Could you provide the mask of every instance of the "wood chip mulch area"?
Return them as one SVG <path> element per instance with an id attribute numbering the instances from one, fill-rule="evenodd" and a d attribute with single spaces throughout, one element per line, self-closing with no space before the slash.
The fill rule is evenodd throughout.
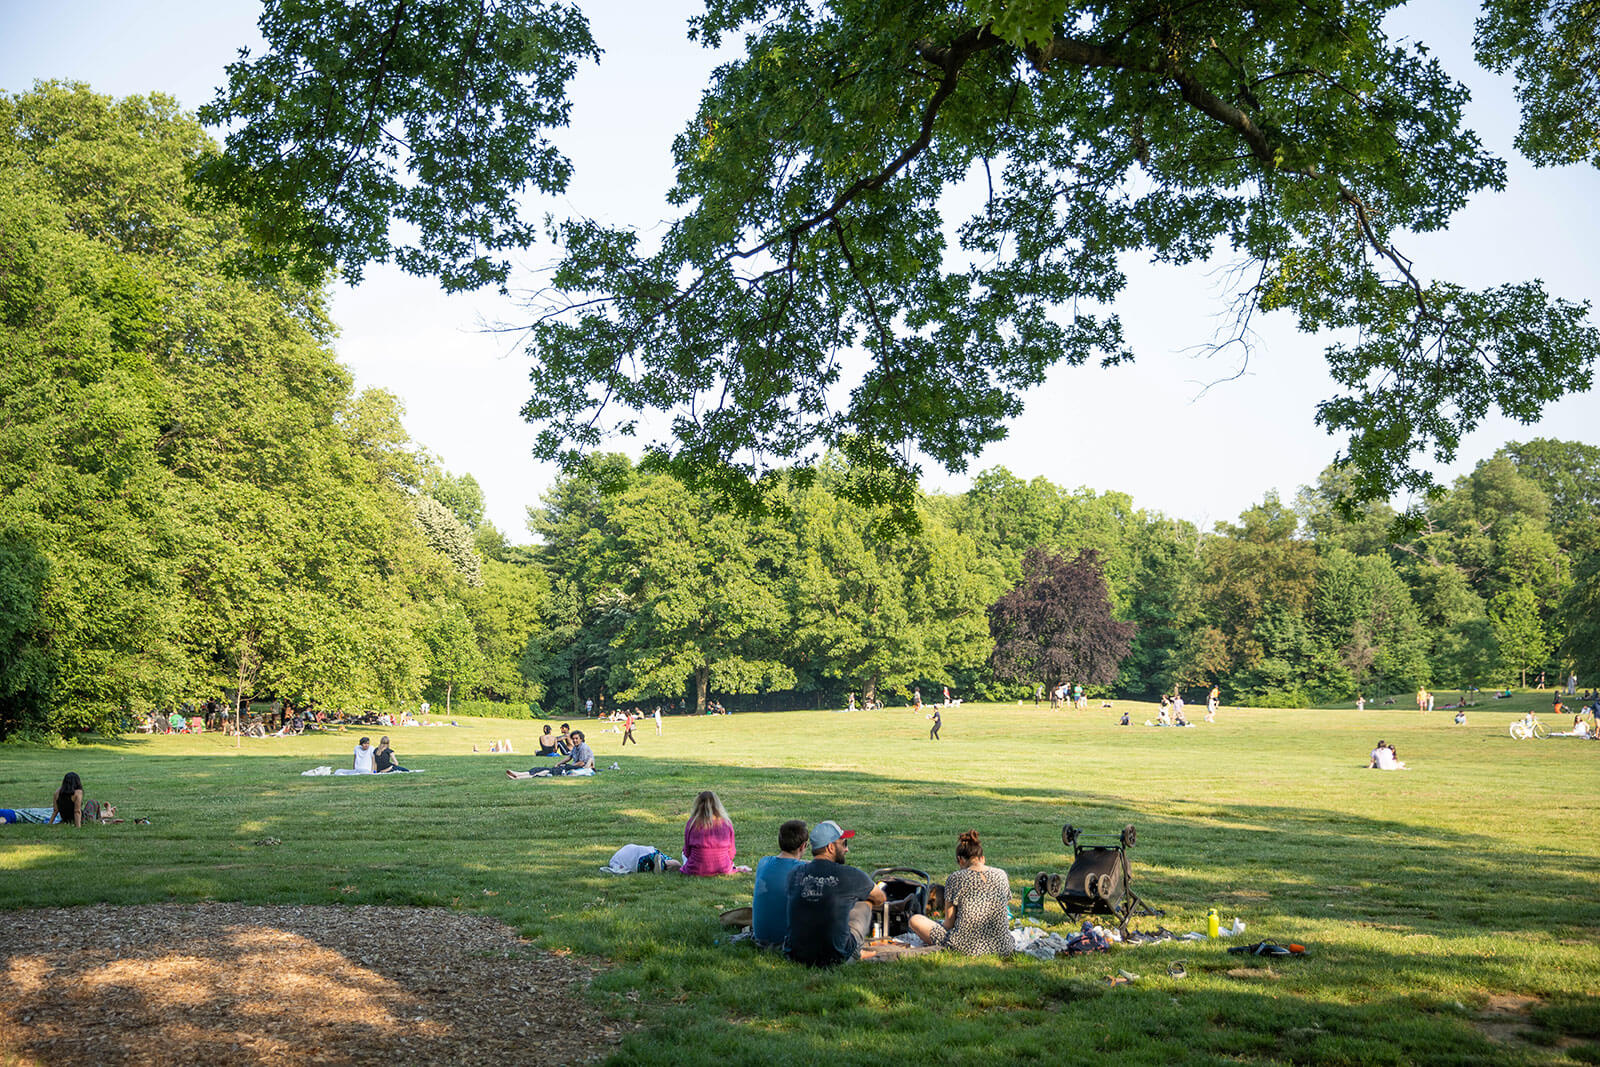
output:
<path id="1" fill-rule="evenodd" d="M 604 1058 L 635 1024 L 607 1019 L 587 991 L 594 967 L 576 959 L 535 949 L 505 924 L 449 910 L 396 907 L 265 907 L 211 904 L 0 911 L 0 1063 L 31 1065 L 92 1063 L 245 1065 L 286 1063 L 477 1064 L 491 1062 L 581 1063 Z"/>

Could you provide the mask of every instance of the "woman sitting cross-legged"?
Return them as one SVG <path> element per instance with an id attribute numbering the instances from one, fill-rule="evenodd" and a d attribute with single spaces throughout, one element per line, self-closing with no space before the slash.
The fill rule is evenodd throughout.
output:
<path id="1" fill-rule="evenodd" d="M 699 793 L 684 831 L 684 862 L 679 872 L 686 875 L 720 875 L 732 873 L 736 848 L 734 829 L 717 795 L 710 790 Z"/>
<path id="2" fill-rule="evenodd" d="M 949 876 L 945 888 L 945 916 L 942 926 L 923 914 L 909 917 L 910 929 L 927 944 L 940 946 L 965 955 L 1010 955 L 1015 947 L 1010 934 L 1007 910 L 1010 897 L 1009 880 L 1005 870 L 987 866 L 978 833 L 972 829 L 960 834 L 956 850 L 958 869 Z"/>

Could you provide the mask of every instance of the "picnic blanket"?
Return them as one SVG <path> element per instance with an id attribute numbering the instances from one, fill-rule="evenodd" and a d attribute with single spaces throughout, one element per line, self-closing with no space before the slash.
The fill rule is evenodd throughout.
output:
<path id="1" fill-rule="evenodd" d="M 381 774 L 374 772 L 359 771 L 349 768 L 334 769 L 330 766 L 320 766 L 301 772 L 301 776 L 358 776 L 383 778 L 394 777 L 404 774 L 416 774 L 425 773 L 425 770 L 411 769 L 404 772 L 388 772 Z"/>

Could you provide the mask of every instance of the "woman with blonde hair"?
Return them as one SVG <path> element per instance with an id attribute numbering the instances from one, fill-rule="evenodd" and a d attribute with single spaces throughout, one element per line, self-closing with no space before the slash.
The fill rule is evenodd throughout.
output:
<path id="1" fill-rule="evenodd" d="M 945 884 L 945 916 L 942 926 L 924 915 L 912 915 L 909 920 L 910 929 L 927 944 L 939 946 L 964 955 L 1009 955 L 1013 950 L 1007 910 L 1010 898 L 1009 879 L 1004 870 L 987 866 L 978 833 L 973 829 L 960 834 L 956 850 L 957 870 L 950 875 Z"/>
<path id="2" fill-rule="evenodd" d="M 686 875 L 712 876 L 732 873 L 736 847 L 734 828 L 720 800 L 714 792 L 707 790 L 697 796 L 684 831 L 683 864 L 679 872 Z"/>

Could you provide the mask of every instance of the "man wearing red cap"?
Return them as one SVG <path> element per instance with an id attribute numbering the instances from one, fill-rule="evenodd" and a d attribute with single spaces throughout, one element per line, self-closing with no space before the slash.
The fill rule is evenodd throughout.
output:
<path id="1" fill-rule="evenodd" d="M 873 906 L 885 903 L 885 891 L 860 870 L 844 863 L 854 831 L 843 831 L 837 823 L 829 819 L 816 825 L 809 834 L 813 860 L 791 873 L 788 890 L 789 933 L 783 948 L 790 959 L 811 966 L 830 966 L 856 959 L 869 931 Z"/>

